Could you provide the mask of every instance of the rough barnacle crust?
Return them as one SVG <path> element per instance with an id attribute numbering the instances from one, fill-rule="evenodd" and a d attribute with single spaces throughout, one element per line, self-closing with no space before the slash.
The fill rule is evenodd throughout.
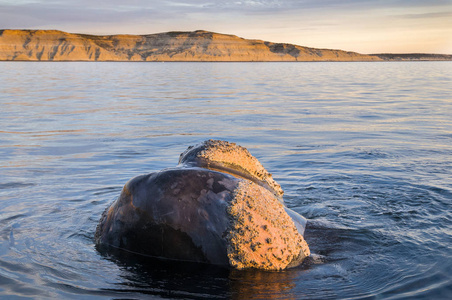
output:
<path id="1" fill-rule="evenodd" d="M 254 156 L 251 155 L 247 149 L 236 144 L 225 141 L 211 139 L 204 142 L 198 146 L 188 148 L 185 152 L 181 154 L 180 163 L 194 163 L 201 167 L 207 168 L 213 170 L 230 173 L 233 175 L 240 176 L 246 179 L 251 180 L 269 189 L 280 199 L 283 195 L 283 191 L 279 184 L 273 179 L 271 175 Z"/>
<path id="2" fill-rule="evenodd" d="M 296 265 L 306 257 L 310 255 L 309 247 L 306 242 L 297 230 L 292 220 L 285 211 L 283 204 L 278 201 L 271 192 L 250 181 L 242 180 L 238 186 L 234 193 L 234 198 L 228 208 L 228 214 L 231 220 L 231 226 L 227 235 L 228 245 L 227 251 L 230 265 L 235 268 L 240 269 L 254 268 L 268 270 L 281 270 Z"/>

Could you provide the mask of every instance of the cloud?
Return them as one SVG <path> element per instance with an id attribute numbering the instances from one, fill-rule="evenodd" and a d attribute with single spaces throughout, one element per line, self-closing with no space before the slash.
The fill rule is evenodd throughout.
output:
<path id="1" fill-rule="evenodd" d="M 66 23 L 78 23 L 82 24 L 86 22 L 95 23 L 114 23 L 127 22 L 139 19 L 151 18 L 154 19 L 164 18 L 168 16 L 161 11 L 150 8 L 143 8 L 123 7 L 119 6 L 115 7 L 111 6 L 103 7 L 97 5 L 85 6 L 80 3 L 72 4 L 71 3 L 61 4 L 56 3 L 51 5 L 38 3 L 31 3 L 24 5 L 0 5 L 0 28 L 36 28 L 42 26 L 52 26 L 57 27 Z"/>
<path id="2" fill-rule="evenodd" d="M 402 14 L 397 17 L 403 18 L 412 19 L 423 19 L 442 18 L 452 18 L 452 11 L 447 11 L 445 12 L 431 12 L 425 13 L 407 14 Z"/>
<path id="3" fill-rule="evenodd" d="M 424 34 L 425 38 L 436 37 L 438 45 L 450 40 L 452 24 L 452 2 L 443 0 L 303 0 L 225 0 L 221 1 L 205 0 L 173 0 L 167 1 L 157 0 L 0 0 L 0 29 L 14 28 L 31 29 L 58 29 L 70 32 L 79 32 L 95 34 L 110 34 L 119 33 L 144 34 L 175 30 L 192 30 L 201 29 L 233 34 L 246 38 L 252 38 L 324 48 L 337 48 L 368 53 L 376 51 L 372 47 L 382 51 L 381 47 L 396 47 L 400 50 L 402 40 L 407 45 L 427 43 L 418 32 Z M 441 49 L 449 49 L 447 45 Z"/>
<path id="4" fill-rule="evenodd" d="M 434 0 L 429 1 L 413 0 L 376 1 L 372 0 L 345 0 L 341 1 L 333 0 L 225 0 L 221 1 L 201 0 L 190 1 L 184 0 L 174 0 L 170 1 L 156 0 L 151 1 L 143 0 L 95 0 L 0 0 L 0 14 L 6 18 L 0 20 L 0 26 L 8 29 L 11 20 L 15 26 L 34 24 L 34 27 L 55 22 L 57 25 L 65 21 L 82 23 L 88 21 L 95 23 L 102 22 L 127 21 L 131 22 L 145 18 L 174 18 L 174 22 L 191 14 L 220 15 L 229 15 L 232 21 L 237 15 L 266 15 L 271 18 L 276 14 L 299 13 L 300 17 L 313 10 L 321 16 L 327 15 L 331 12 L 340 10 L 346 14 L 358 10 L 398 7 L 429 6 L 441 5 L 448 1 Z M 8 18 L 8 14 L 20 18 Z"/>

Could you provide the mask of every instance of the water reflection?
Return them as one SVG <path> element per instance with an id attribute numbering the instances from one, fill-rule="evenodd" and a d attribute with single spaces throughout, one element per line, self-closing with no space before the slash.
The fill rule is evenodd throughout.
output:
<path id="1" fill-rule="evenodd" d="M 221 64 L 185 63 L 163 64 L 141 63 L 2 63 L 0 78 L 0 296 L 63 298 L 209 298 L 271 298 L 294 299 L 380 298 L 405 298 L 446 299 L 451 296 L 450 205 L 452 197 L 450 148 L 452 137 L 450 94 L 451 62 L 417 63 L 241 63 Z M 247 147 L 263 164 L 283 187 L 288 206 L 309 219 L 306 238 L 315 257 L 302 267 L 281 272 L 237 271 L 217 269 L 211 266 L 136 261 L 97 252 L 92 237 L 101 214 L 130 178 L 177 164 L 177 157 L 188 146 L 209 138 L 225 139 Z"/>
<path id="2" fill-rule="evenodd" d="M 244 270 L 246 271 L 231 270 L 229 277 L 231 288 L 232 299 L 242 300 L 251 299 L 299 299 L 303 296 L 294 292 L 297 285 L 296 281 L 297 281 L 299 274 L 297 275 L 301 267 L 297 267 L 296 270 L 292 269 L 276 272 L 269 272 L 254 270 Z"/>
<path id="3" fill-rule="evenodd" d="M 185 262 L 177 262 L 135 255 L 124 251 L 109 249 L 107 252 L 102 249 L 97 250 L 101 250 L 102 256 L 118 265 L 122 271 L 122 281 L 116 284 L 115 287 L 108 290 L 120 293 L 136 292 L 174 298 L 190 298 L 197 299 L 228 298 L 230 294 L 228 279 L 229 270 L 227 269 L 207 264 L 201 264 Z"/>
<path id="4" fill-rule="evenodd" d="M 108 289 L 108 291 L 122 294 L 131 292 L 175 298 L 202 299 L 272 299 L 276 298 L 293 299 L 300 299 L 300 294 L 295 292 L 296 282 L 299 278 L 299 272 L 308 268 L 306 264 L 296 268 L 282 271 L 237 270 L 200 263 L 178 262 L 141 256 L 123 251 L 98 249 L 102 254 L 103 258 L 113 262 L 119 266 L 122 271 L 122 281 L 116 284 L 115 288 Z"/>

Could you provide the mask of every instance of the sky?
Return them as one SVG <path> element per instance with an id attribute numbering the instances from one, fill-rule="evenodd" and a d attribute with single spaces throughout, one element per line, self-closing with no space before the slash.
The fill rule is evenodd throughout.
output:
<path id="1" fill-rule="evenodd" d="M 363 53 L 433 53 L 452 54 L 452 0 L 249 0 L 224 0 L 220 1 L 200 0 L 191 1 L 181 0 L 168 1 L 152 0 L 0 0 L 0 29 L 55 29 L 75 33 L 98 34 L 148 34 L 172 31 L 184 31 L 203 30 L 236 35 L 240 37 L 282 43 L 287 43 L 316 48 L 338 49 Z"/>

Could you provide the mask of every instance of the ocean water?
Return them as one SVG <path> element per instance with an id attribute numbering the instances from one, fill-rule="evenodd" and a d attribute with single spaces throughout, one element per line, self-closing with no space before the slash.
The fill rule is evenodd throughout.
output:
<path id="1" fill-rule="evenodd" d="M 0 62 L 0 298 L 123 299 L 451 299 L 452 293 L 452 62 L 304 63 L 62 63 Z M 286 205 L 309 219 L 305 235 L 313 254 L 302 266 L 279 272 L 226 270 L 204 265 L 189 265 L 110 256 L 97 252 L 93 237 L 101 213 L 119 194 L 124 184 L 132 177 L 177 165 L 179 154 L 189 146 L 211 138 L 235 142 L 247 148 L 271 173 L 284 190 Z"/>

